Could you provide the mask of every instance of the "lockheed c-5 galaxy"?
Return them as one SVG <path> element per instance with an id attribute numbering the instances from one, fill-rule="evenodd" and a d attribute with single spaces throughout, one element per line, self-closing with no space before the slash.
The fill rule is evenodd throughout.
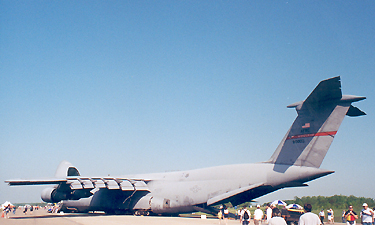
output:
<path id="1" fill-rule="evenodd" d="M 93 211 L 104 211 L 108 213 L 174 214 L 200 211 L 214 214 L 218 211 L 213 206 L 230 202 L 235 206 L 283 188 L 307 186 L 306 182 L 325 176 L 334 172 L 319 168 L 345 116 L 358 116 L 366 114 L 351 104 L 366 98 L 350 95 L 342 95 L 340 77 L 334 77 L 320 82 L 308 97 L 303 101 L 292 104 L 286 107 L 296 109 L 298 115 L 276 150 L 268 161 L 252 164 L 227 165 L 193 170 L 114 177 L 82 177 L 76 167 L 66 161 L 61 162 L 58 167 L 54 178 L 48 179 L 24 180 L 10 180 L 4 181 L 10 185 L 41 185 L 50 184 L 55 186 L 43 190 L 41 197 L 45 202 L 55 203 L 60 202 L 61 210 L 66 211 L 84 212 Z"/>

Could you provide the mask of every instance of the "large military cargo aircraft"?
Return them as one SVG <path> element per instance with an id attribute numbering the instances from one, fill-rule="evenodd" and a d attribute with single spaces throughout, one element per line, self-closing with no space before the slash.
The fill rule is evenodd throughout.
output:
<path id="1" fill-rule="evenodd" d="M 44 202 L 60 203 L 63 211 L 85 212 L 92 211 L 104 211 L 108 213 L 174 214 L 185 213 L 199 211 L 215 214 L 218 210 L 213 206 L 230 202 L 235 205 L 250 201 L 256 198 L 283 188 L 307 186 L 306 182 L 325 176 L 334 172 L 319 168 L 345 116 L 360 116 L 366 114 L 351 104 L 366 98 L 350 95 L 342 95 L 340 77 L 334 77 L 320 82 L 310 95 L 303 101 L 292 104 L 286 107 L 296 109 L 298 115 L 274 153 L 268 161 L 252 164 L 228 165 L 183 171 L 135 175 L 119 177 L 89 177 L 81 176 L 77 168 L 67 161 L 60 162 L 54 177 L 50 179 L 20 180 L 4 181 L 10 185 L 42 185 L 49 184 L 55 186 L 44 189 L 41 196 Z"/>

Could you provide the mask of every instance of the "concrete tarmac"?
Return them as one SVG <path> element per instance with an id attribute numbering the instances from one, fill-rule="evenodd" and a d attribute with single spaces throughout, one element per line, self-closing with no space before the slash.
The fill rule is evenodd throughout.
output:
<path id="1" fill-rule="evenodd" d="M 32 215 L 28 212 L 27 216 L 19 210 L 17 210 L 16 214 L 11 213 L 9 219 L 0 218 L 0 224 L 3 225 L 75 225 L 149 225 L 219 225 L 219 220 L 215 218 L 203 219 L 198 218 L 168 217 L 143 216 L 121 215 L 114 215 L 116 216 L 100 214 L 54 214 L 48 213 L 44 210 L 35 210 Z M 221 225 L 240 225 L 239 220 L 228 220 L 227 224 L 222 219 Z M 342 223 L 335 223 L 335 225 L 345 225 Z M 253 221 L 251 221 L 250 225 L 254 225 Z"/>
<path id="2" fill-rule="evenodd" d="M 211 219 L 190 218 L 178 217 L 147 216 L 119 215 L 91 214 L 80 214 L 76 213 L 60 214 L 54 214 L 48 213 L 43 209 L 41 210 L 34 210 L 32 215 L 29 211 L 25 216 L 21 210 L 17 210 L 16 214 L 10 213 L 10 217 L 6 219 L 4 218 L 0 218 L 0 224 L 3 225 L 76 225 L 145 225 L 209 225 L 219 225 L 219 220 L 215 218 Z M 232 220 L 228 220 L 227 225 L 240 225 L 239 221 Z M 225 221 L 221 221 L 221 225 L 225 225 Z"/>

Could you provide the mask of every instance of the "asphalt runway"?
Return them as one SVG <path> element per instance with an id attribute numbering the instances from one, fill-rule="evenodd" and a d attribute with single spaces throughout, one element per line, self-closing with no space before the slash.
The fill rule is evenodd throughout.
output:
<path id="1" fill-rule="evenodd" d="M 205 219 L 195 218 L 173 217 L 136 216 L 126 215 L 116 215 L 116 216 L 100 214 L 52 214 L 48 213 L 44 210 L 39 210 L 35 211 L 31 214 L 24 215 L 19 209 L 15 214 L 11 213 L 9 219 L 0 218 L 0 224 L 3 225 L 74 225 L 123 225 L 192 225 L 218 225 L 220 224 L 218 219 Z M 239 220 L 228 220 L 227 225 L 236 225 L 240 225 Z M 221 220 L 221 225 L 225 225 L 227 224 Z M 335 223 L 335 225 L 345 225 L 342 223 Z M 251 221 L 250 225 L 254 225 L 253 221 Z"/>

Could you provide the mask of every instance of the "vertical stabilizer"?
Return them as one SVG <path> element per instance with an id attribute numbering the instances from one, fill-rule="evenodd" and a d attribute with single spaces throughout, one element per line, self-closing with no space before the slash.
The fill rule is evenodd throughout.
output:
<path id="1" fill-rule="evenodd" d="M 63 160 L 65 161 L 60 162 L 60 163 L 55 173 L 55 177 L 58 178 L 65 178 L 69 176 L 80 176 L 80 174 L 77 168 L 73 166 L 70 162 Z"/>
<path id="2" fill-rule="evenodd" d="M 296 108 L 298 115 L 291 127 L 268 162 L 276 164 L 303 166 L 314 167 L 319 168 L 345 116 L 345 115 L 354 116 L 365 115 L 365 113 L 350 105 L 353 102 L 363 100 L 365 97 L 342 95 L 341 88 L 340 77 L 335 77 L 321 81 L 305 101 L 296 103 L 288 106 L 288 108 Z"/>

